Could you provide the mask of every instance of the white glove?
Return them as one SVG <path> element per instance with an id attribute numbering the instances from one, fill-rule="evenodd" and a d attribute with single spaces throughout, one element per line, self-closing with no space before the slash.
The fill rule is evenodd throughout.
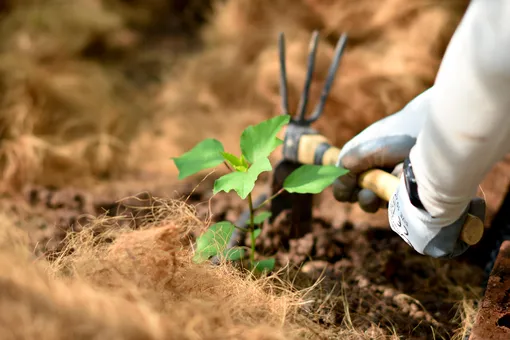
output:
<path id="1" fill-rule="evenodd" d="M 468 249 L 469 245 L 460 240 L 460 232 L 468 214 L 469 213 L 479 218 L 484 222 L 485 216 L 485 201 L 481 198 L 477 197 L 473 199 L 459 218 L 453 223 L 449 223 L 445 224 L 443 220 L 432 217 L 426 210 L 415 207 L 411 202 L 404 180 L 404 176 L 401 176 L 399 186 L 389 203 L 388 212 L 388 216 L 391 229 L 395 232 L 420 254 L 427 255 L 437 258 L 451 258 L 462 254 Z"/>
<path id="2" fill-rule="evenodd" d="M 376 168 L 384 169 L 398 176 L 402 171 L 402 163 L 406 160 L 429 113 L 429 98 L 434 89 L 432 88 L 418 96 L 400 111 L 373 124 L 356 136 L 343 147 L 336 165 L 351 170 L 348 174 L 337 179 L 333 186 L 333 192 L 336 200 L 346 202 L 358 202 L 363 209 L 368 212 L 375 212 L 381 207 L 383 202 L 372 191 L 360 188 L 357 183 L 357 178 L 360 173 Z M 412 205 L 403 175 L 402 175 L 399 186 L 388 205 L 388 216 L 391 229 L 395 232 L 420 254 L 436 257 L 452 257 L 460 255 L 467 250 L 468 245 L 459 239 L 461 229 L 468 212 L 484 220 L 485 216 L 485 202 L 481 199 L 472 200 L 458 219 L 454 222 L 434 218 L 422 207 Z"/>

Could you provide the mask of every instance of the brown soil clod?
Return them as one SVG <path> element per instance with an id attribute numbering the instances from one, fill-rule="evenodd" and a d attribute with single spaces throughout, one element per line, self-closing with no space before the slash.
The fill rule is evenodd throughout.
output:
<path id="1" fill-rule="evenodd" d="M 494 340 L 510 338 L 510 241 L 505 241 L 502 245 L 487 285 L 487 289 L 479 311 L 477 315 L 475 324 L 473 328 L 470 340 L 489 339 Z"/>

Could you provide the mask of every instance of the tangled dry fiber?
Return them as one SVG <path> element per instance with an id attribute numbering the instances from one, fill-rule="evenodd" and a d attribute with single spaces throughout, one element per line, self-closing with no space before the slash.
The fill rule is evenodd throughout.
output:
<path id="1" fill-rule="evenodd" d="M 152 224 L 135 232 L 112 228 L 96 237 L 92 231 L 107 224 L 113 227 L 118 222 L 113 219 L 99 220 L 81 233 L 69 235 L 66 249 L 53 264 L 40 259 L 33 259 L 28 248 L 26 235 L 10 224 L 8 216 L 2 216 L 0 255 L 0 298 L 2 309 L 0 316 L 0 330 L 3 339 L 200 339 L 273 339 L 308 338 L 317 333 L 318 326 L 296 313 L 303 294 L 295 291 L 270 277 L 256 280 L 247 273 L 241 273 L 226 265 L 215 268 L 195 265 L 190 262 L 189 231 L 203 227 L 189 207 L 178 201 L 165 201 L 163 216 L 160 212 L 151 216 Z M 155 215 L 163 218 L 154 223 Z"/>

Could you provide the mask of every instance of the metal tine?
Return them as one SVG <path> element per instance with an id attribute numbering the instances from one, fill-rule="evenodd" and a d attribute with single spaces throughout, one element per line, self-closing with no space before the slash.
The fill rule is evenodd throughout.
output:
<path id="1" fill-rule="evenodd" d="M 285 43 L 285 39 L 284 34 L 282 31 L 279 35 L 278 43 L 279 47 L 280 74 L 280 94 L 282 102 L 281 103 L 282 115 L 289 115 L 288 96 L 287 78 L 286 69 L 286 62 Z"/>
<path id="2" fill-rule="evenodd" d="M 313 75 L 315 64 L 315 60 L 318 42 L 319 35 L 317 30 L 315 30 L 312 35 L 309 47 L 308 63 L 307 68 L 307 72 L 304 86 L 302 94 L 300 100 L 297 113 L 297 122 L 302 123 L 306 123 L 305 116 L 306 110 L 308 105 L 309 93 Z"/>
<path id="3" fill-rule="evenodd" d="M 308 124 L 311 124 L 317 120 L 321 115 L 328 95 L 332 86 L 335 76 L 337 70 L 344 52 L 347 41 L 347 34 L 343 33 L 339 39 L 335 51 L 334 57 L 329 69 L 327 77 L 319 102 L 314 110 L 312 115 L 307 121 Z"/>

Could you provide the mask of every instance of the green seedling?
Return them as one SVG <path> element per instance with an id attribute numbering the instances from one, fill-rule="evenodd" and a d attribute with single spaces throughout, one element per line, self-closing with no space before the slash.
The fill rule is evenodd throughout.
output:
<path id="1" fill-rule="evenodd" d="M 263 222 L 272 216 L 268 211 L 258 211 L 284 191 L 292 193 L 313 194 L 319 193 L 332 184 L 335 179 L 347 173 L 346 169 L 334 166 L 310 165 L 303 165 L 290 174 L 284 182 L 283 189 L 268 199 L 256 208 L 253 207 L 252 191 L 260 174 L 272 170 L 272 166 L 268 158 L 273 151 L 284 142 L 276 136 L 280 131 L 290 120 L 290 115 L 280 115 L 244 129 L 240 139 L 241 155 L 237 156 L 225 151 L 222 143 L 215 139 L 205 139 L 189 151 L 178 157 L 172 158 L 179 172 L 178 179 L 183 179 L 204 170 L 216 167 L 223 163 L 231 172 L 215 180 L 213 193 L 235 191 L 240 198 L 247 201 L 250 214 L 248 230 L 251 242 L 250 248 L 249 261 L 251 268 L 258 271 L 270 270 L 274 269 L 275 259 L 269 259 L 255 261 L 255 239 L 260 235 Z M 229 239 L 237 226 L 227 221 L 223 221 L 210 226 L 197 240 L 197 245 L 193 260 L 197 264 L 208 260 L 214 256 L 220 256 L 233 261 L 243 259 L 245 255 L 244 249 L 240 247 L 226 249 Z"/>

